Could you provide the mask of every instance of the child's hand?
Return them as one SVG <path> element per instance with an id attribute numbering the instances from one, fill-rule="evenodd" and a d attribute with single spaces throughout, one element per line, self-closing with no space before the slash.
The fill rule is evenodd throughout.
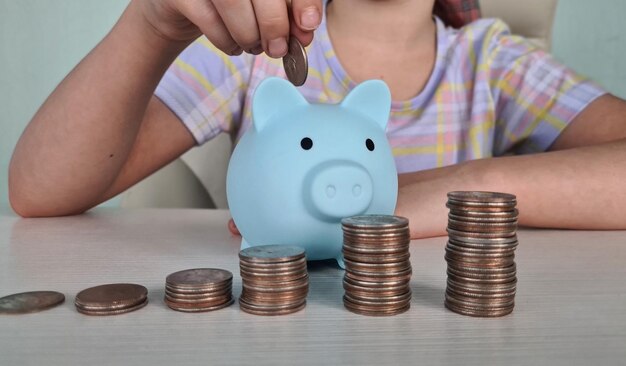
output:
<path id="1" fill-rule="evenodd" d="M 233 219 L 230 219 L 228 223 L 228 228 L 232 235 L 236 236 L 240 236 L 241 235 Z"/>
<path id="2" fill-rule="evenodd" d="M 237 55 L 243 52 L 258 54 L 264 51 L 270 56 L 276 58 L 284 56 L 287 51 L 287 43 L 290 33 L 297 37 L 300 42 L 306 46 L 312 41 L 313 33 L 321 21 L 322 0 L 292 0 L 290 9 L 286 0 L 149 0 L 142 0 L 139 5 L 144 18 L 152 30 L 165 39 L 173 41 L 190 41 L 203 34 L 218 48 L 229 55 Z"/>

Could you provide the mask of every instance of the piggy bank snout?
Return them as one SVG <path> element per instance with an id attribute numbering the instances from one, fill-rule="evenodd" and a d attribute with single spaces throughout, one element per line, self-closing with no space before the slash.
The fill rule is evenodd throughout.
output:
<path id="1" fill-rule="evenodd" d="M 369 172 L 361 166 L 355 163 L 347 161 L 338 161 L 321 164 L 311 170 L 306 180 L 307 205 L 313 213 L 329 219 L 334 219 L 357 215 L 365 212 L 372 202 L 373 192 L 373 182 Z"/>

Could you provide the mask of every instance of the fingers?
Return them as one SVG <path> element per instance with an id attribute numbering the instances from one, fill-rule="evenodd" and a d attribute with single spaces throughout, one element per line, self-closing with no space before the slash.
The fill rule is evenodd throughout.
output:
<path id="1" fill-rule="evenodd" d="M 263 48 L 268 55 L 275 58 L 283 57 L 287 53 L 288 45 L 287 41 L 289 34 L 289 18 L 287 4 L 284 0 L 252 0 L 254 10 L 258 24 Z"/>
<path id="2" fill-rule="evenodd" d="M 292 15 L 296 25 L 301 31 L 305 33 L 314 31 L 320 25 L 322 17 L 322 0 L 292 0 Z"/>
<path id="3" fill-rule="evenodd" d="M 223 22 L 234 40 L 243 50 L 250 53 L 254 49 L 261 45 L 260 42 L 261 37 L 259 33 L 259 27 L 257 24 L 257 19 L 255 15 L 255 11 L 250 0 L 213 0 L 215 7 L 219 13 Z"/>
<path id="4" fill-rule="evenodd" d="M 230 219 L 228 223 L 228 228 L 232 235 L 236 236 L 240 236 L 241 235 L 238 229 L 233 220 L 234 219 Z"/>
<path id="5" fill-rule="evenodd" d="M 219 49 L 229 55 L 237 55 L 242 53 L 242 49 L 234 40 L 217 10 L 210 1 L 200 0 L 184 0 L 179 2 L 179 12 L 197 26 L 204 35 Z"/>
<path id="6" fill-rule="evenodd" d="M 227 54 L 232 55 L 240 54 L 244 50 L 249 53 L 258 54 L 264 51 L 271 57 L 278 58 L 283 57 L 287 52 L 290 32 L 305 46 L 309 45 L 313 38 L 313 32 L 320 24 L 322 17 L 322 0 L 291 0 L 291 10 L 286 0 L 179 0 L 178 4 L 180 12 L 197 26 L 215 46 Z"/>

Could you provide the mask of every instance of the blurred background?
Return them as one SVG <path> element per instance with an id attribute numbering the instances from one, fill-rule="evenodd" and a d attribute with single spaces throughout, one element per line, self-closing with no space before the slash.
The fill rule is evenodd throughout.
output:
<path id="1" fill-rule="evenodd" d="M 8 166 L 12 151 L 22 131 L 39 106 L 62 79 L 107 32 L 113 25 L 127 4 L 129 0 L 18 0 L 0 0 L 0 207 L 8 205 L 7 182 Z M 618 96 L 626 98 L 626 35 L 623 30 L 622 19 L 626 11 L 626 0 L 560 0 L 553 29 L 552 52 L 558 59 L 582 74 L 590 77 Z M 114 199 L 104 204 L 111 206 L 119 205 L 119 199 Z"/>

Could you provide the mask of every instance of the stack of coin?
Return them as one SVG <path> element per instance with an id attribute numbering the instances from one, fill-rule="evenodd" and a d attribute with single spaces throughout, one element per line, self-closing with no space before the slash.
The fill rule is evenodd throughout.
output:
<path id="1" fill-rule="evenodd" d="M 447 206 L 450 210 L 447 230 L 449 235 L 445 257 L 448 265 L 447 272 L 447 286 L 445 298 L 445 306 L 452 311 L 460 314 L 479 317 L 495 317 L 507 315 L 513 311 L 517 280 L 516 275 L 516 265 L 514 261 L 514 251 L 518 244 L 516 233 L 518 212 L 516 208 L 516 197 L 512 194 L 488 192 L 449 192 Z"/>
<path id="2" fill-rule="evenodd" d="M 148 302 L 147 296 L 148 292 L 144 286 L 133 284 L 121 283 L 119 284 L 107 284 L 89 288 L 82 291 L 77 294 L 75 300 L 76 309 L 83 314 L 92 315 L 117 315 L 137 310 L 145 306 Z"/>
<path id="3" fill-rule="evenodd" d="M 232 295 L 232 273 L 226 270 L 209 268 L 199 268 L 180 271 L 168 275 L 166 279 L 165 296 L 164 300 L 167 306 L 174 310 L 185 312 L 202 312 L 215 310 L 227 307 L 234 302 Z"/>
<path id="4" fill-rule="evenodd" d="M 282 315 L 297 312 L 305 307 L 309 284 L 305 252 L 301 247 L 274 245 L 249 247 L 239 252 L 240 264 L 240 271 L 242 279 L 243 289 L 239 300 L 241 309 L 246 312 L 257 315 Z"/>
<path id="5" fill-rule="evenodd" d="M 411 297 L 410 280 L 412 271 L 409 252 L 410 234 L 407 219 L 402 217 L 381 215 L 364 215 L 342 219 L 343 235 L 344 239 L 343 248 L 343 254 L 346 270 L 343 283 L 345 294 L 343 299 L 345 307 L 349 310 L 358 314 L 376 316 L 386 316 L 399 314 L 409 309 Z"/>

